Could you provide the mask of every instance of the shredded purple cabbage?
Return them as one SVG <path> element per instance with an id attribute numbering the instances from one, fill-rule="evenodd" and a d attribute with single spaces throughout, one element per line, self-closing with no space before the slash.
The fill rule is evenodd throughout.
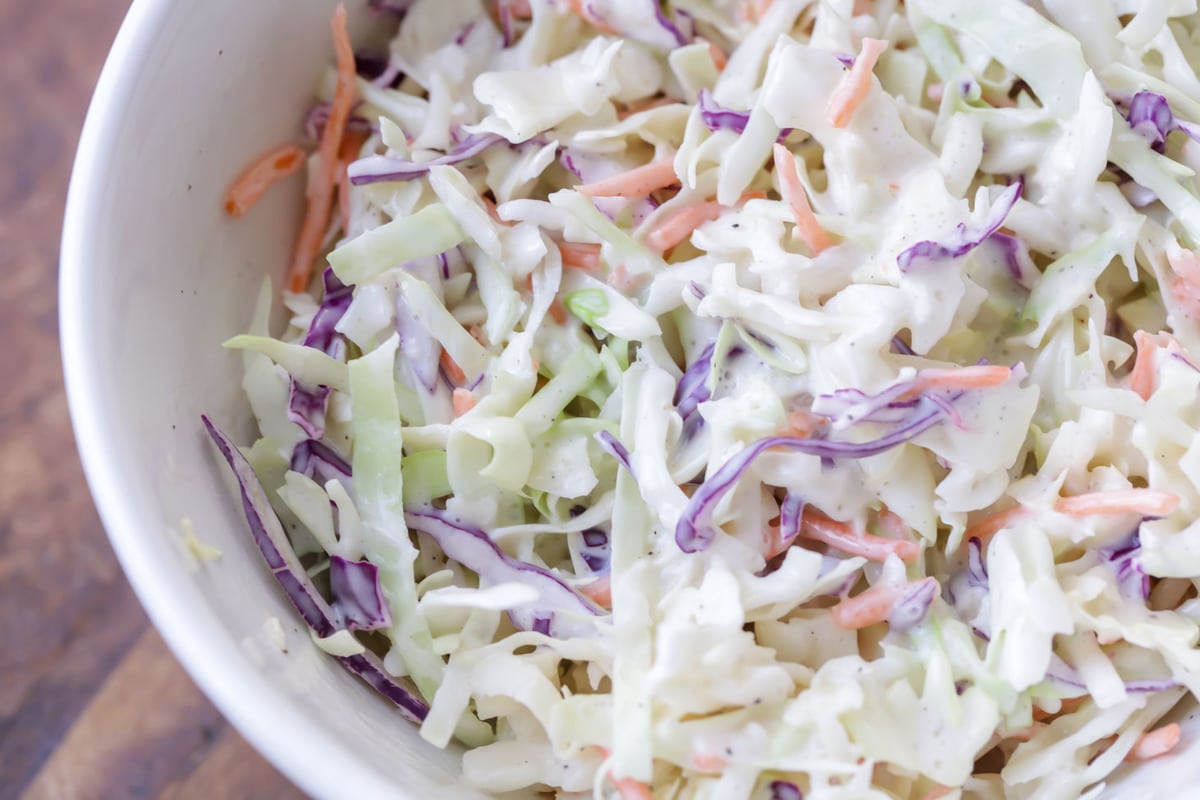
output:
<path id="1" fill-rule="evenodd" d="M 609 535 L 606 531 L 598 528 L 582 531 L 581 536 L 583 545 L 580 549 L 580 556 L 591 571 L 597 574 L 607 572 L 610 566 L 611 550 Z"/>
<path id="2" fill-rule="evenodd" d="M 417 162 L 386 156 L 373 155 L 363 158 L 350 164 L 347 171 L 351 183 L 356 186 L 389 181 L 406 181 L 425 176 L 433 166 L 453 165 L 476 157 L 490 147 L 505 140 L 501 135 L 490 133 L 469 135 L 459 142 L 447 154 L 425 162 Z"/>
<path id="3" fill-rule="evenodd" d="M 382 13 L 390 13 L 402 18 L 406 14 L 416 0 L 368 0 L 368 5 L 372 12 L 377 14 Z"/>
<path id="4" fill-rule="evenodd" d="M 494 584 L 516 582 L 531 586 L 539 593 L 537 608 L 523 607 L 509 609 L 508 613 L 514 624 L 522 630 L 533 630 L 543 626 L 546 634 L 555 638 L 566 638 L 591 635 L 595 630 L 593 620 L 602 613 L 596 606 L 570 588 L 549 570 L 514 558 L 503 552 L 484 531 L 458 522 L 444 512 L 431 508 L 404 514 L 407 525 L 432 537 L 446 556 L 474 572 L 483 579 Z"/>
<path id="5" fill-rule="evenodd" d="M 404 357 L 413 379 L 414 388 L 419 385 L 428 393 L 434 394 L 437 390 L 441 368 L 440 361 L 441 347 L 424 326 L 416 320 L 402 293 L 398 293 L 395 300 L 396 310 L 395 325 L 399 338 L 399 348 Z"/>
<path id="6" fill-rule="evenodd" d="M 670 35 L 674 38 L 677 46 L 686 46 L 690 41 L 679 28 L 664 12 L 661 3 L 657 0 L 649 0 L 653 7 L 657 23 Z"/>
<path id="7" fill-rule="evenodd" d="M 750 119 L 750 112 L 733 110 L 719 105 L 714 99 L 710 90 L 703 89 L 699 92 L 697 105 L 702 121 L 712 131 L 729 130 L 739 134 L 743 133 Z M 777 140 L 781 142 L 794 130 L 787 128 L 782 130 Z"/>
<path id="8" fill-rule="evenodd" d="M 997 231 L 989 236 L 987 240 L 1000 248 L 1004 255 L 1007 267 L 1015 282 L 1022 287 L 1029 288 L 1029 280 L 1026 276 L 1036 271 L 1028 254 L 1028 250 L 1016 237 Z"/>
<path id="9" fill-rule="evenodd" d="M 711 394 L 707 384 L 711 370 L 715 347 L 715 342 L 707 346 L 696 360 L 686 369 L 678 383 L 673 401 L 681 417 L 686 421 L 696 412 L 699 404 L 708 400 Z"/>
<path id="10" fill-rule="evenodd" d="M 348 488 L 351 475 L 351 465 L 328 445 L 320 441 L 309 439 L 297 444 L 293 450 L 290 465 L 291 470 L 303 474 L 321 484 L 336 479 L 340 481 Z"/>
<path id="11" fill-rule="evenodd" d="M 973 537 L 967 541 L 968 551 L 968 559 L 967 574 L 968 585 L 974 587 L 987 587 L 989 583 L 989 576 L 983 560 L 983 548 L 981 539 Z"/>
<path id="12" fill-rule="evenodd" d="M 1086 684 L 1079 675 L 1076 669 L 1055 654 L 1051 654 L 1051 661 L 1045 678 L 1074 688 L 1087 690 Z M 1133 693 L 1155 693 L 1179 687 L 1179 682 L 1173 679 L 1163 679 L 1161 680 L 1123 680 L 1126 691 Z"/>
<path id="13" fill-rule="evenodd" d="M 379 582 L 378 567 L 369 561 L 350 561 L 334 554 L 330 559 L 330 587 L 333 598 L 332 607 L 347 630 L 370 631 L 390 627 L 392 623 L 392 617 Z"/>
<path id="14" fill-rule="evenodd" d="M 895 604 L 888 617 L 889 628 L 894 632 L 903 633 L 923 622 L 940 591 L 940 584 L 936 578 L 929 577 L 911 585 Z"/>
<path id="15" fill-rule="evenodd" d="M 798 537 L 801 527 L 803 513 L 806 503 L 802 496 L 788 489 L 780 509 L 780 538 L 782 544 L 789 545 Z"/>
<path id="16" fill-rule="evenodd" d="M 818 456 L 824 459 L 848 458 L 855 459 L 877 455 L 911 440 L 940 422 L 946 413 L 941 407 L 923 398 L 915 406 L 904 423 L 891 432 L 875 440 L 859 443 L 825 439 L 776 436 L 762 439 L 738 452 L 727 461 L 700 486 L 691 497 L 676 527 L 675 536 L 676 543 L 683 552 L 694 553 L 706 549 L 715 537 L 716 531 L 712 519 L 713 510 L 758 456 L 770 449 L 779 448 Z"/>
<path id="17" fill-rule="evenodd" d="M 633 474 L 633 468 L 629 452 L 617 438 L 607 431 L 599 431 L 594 434 L 594 438 L 600 446 L 607 454 L 611 456 L 625 469 L 632 475 Z"/>
<path id="18" fill-rule="evenodd" d="M 775 779 L 769 786 L 770 800 L 803 800 L 803 795 L 795 783 Z"/>
<path id="19" fill-rule="evenodd" d="M 254 541 L 270 570 L 296 610 L 317 636 L 325 638 L 344 629 L 335 622 L 339 615 L 320 594 L 296 556 L 257 476 L 249 463 L 230 439 L 221 432 L 207 416 L 201 416 L 204 426 L 231 470 L 240 488 L 244 513 Z M 428 715 L 428 707 L 420 698 L 390 675 L 376 656 L 369 651 L 358 655 L 337 658 L 344 668 L 357 675 L 398 706 L 406 717 L 419 724 Z"/>
<path id="20" fill-rule="evenodd" d="M 1135 93 L 1129 101 L 1126 117 L 1133 130 L 1146 139 L 1154 150 L 1159 152 L 1163 150 L 1168 135 L 1175 131 L 1181 131 L 1194 140 L 1200 141 L 1200 128 L 1180 120 L 1174 114 L 1167 99 L 1159 94 L 1146 91 Z"/>
<path id="21" fill-rule="evenodd" d="M 891 343 L 891 348 L 893 352 L 901 355 L 912 356 L 917 355 L 915 351 L 905 342 L 898 336 L 894 336 Z"/>
<path id="22" fill-rule="evenodd" d="M 1135 530 L 1129 537 L 1119 544 L 1099 550 L 1098 554 L 1101 560 L 1110 565 L 1114 572 L 1118 588 L 1122 595 L 1133 599 L 1146 600 L 1150 592 L 1150 579 L 1141 564 L 1141 548 L 1139 531 Z"/>
<path id="23" fill-rule="evenodd" d="M 305 114 L 303 121 L 303 126 L 307 137 L 313 141 L 320 141 L 324 128 L 328 121 L 332 106 L 331 102 L 320 102 L 311 106 Z M 346 122 L 347 129 L 368 134 L 375 132 L 376 128 L 367 118 L 351 115 Z M 362 104 L 357 103 L 355 108 Z"/>
<path id="24" fill-rule="evenodd" d="M 304 346 L 315 348 L 338 360 L 344 360 L 346 348 L 344 339 L 336 330 L 336 326 L 343 317 L 353 298 L 353 289 L 342 284 L 330 267 L 323 273 L 324 295 L 321 303 L 302 342 Z M 324 435 L 325 417 L 330 389 L 324 386 L 310 387 L 300 384 L 293 378 L 290 383 L 287 419 L 300 426 L 307 436 L 319 440 Z"/>
<path id="25" fill-rule="evenodd" d="M 897 261 L 900 270 L 906 272 L 921 262 L 930 262 L 958 258 L 968 253 L 997 232 L 1020 197 L 1023 189 L 1023 182 L 1019 180 L 1006 188 L 989 210 L 982 225 L 970 226 L 965 223 L 959 223 L 954 232 L 941 242 L 927 240 L 916 243 L 899 254 Z"/>

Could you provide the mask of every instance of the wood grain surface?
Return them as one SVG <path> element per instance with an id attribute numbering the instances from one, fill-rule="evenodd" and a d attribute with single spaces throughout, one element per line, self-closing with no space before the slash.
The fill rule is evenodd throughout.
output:
<path id="1" fill-rule="evenodd" d="M 302 796 L 239 737 L 194 686 L 151 627 L 122 575 L 91 502 L 75 450 L 62 383 L 57 332 L 57 269 L 60 231 L 69 171 L 89 97 L 129 0 L 0 0 L 0 158 L 0 376 L 0 634 L 0 798 L 289 798 Z"/>

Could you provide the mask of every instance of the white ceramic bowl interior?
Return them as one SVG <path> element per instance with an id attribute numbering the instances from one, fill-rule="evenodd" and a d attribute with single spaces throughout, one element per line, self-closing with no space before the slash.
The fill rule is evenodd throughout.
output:
<path id="1" fill-rule="evenodd" d="M 72 418 L 92 493 L 124 569 L 157 628 L 201 688 L 252 743 L 302 788 L 319 797 L 483 798 L 458 778 L 458 755 L 433 749 L 384 701 L 316 649 L 287 601 L 265 570 L 198 420 L 206 412 L 242 443 L 254 430 L 240 390 L 240 356 L 221 349 L 220 342 L 245 328 L 264 273 L 280 282 L 301 211 L 301 177 L 273 193 L 245 219 L 232 222 L 222 211 L 221 198 L 230 181 L 252 157 L 298 136 L 299 121 L 320 71 L 332 58 L 328 21 L 334 4 L 331 0 L 207 0 L 203 2 L 136 0 L 112 50 L 89 111 L 71 184 L 62 249 L 61 308 L 63 349 Z M 1143 768 L 1110 796 L 1141 797 L 1150 785 L 1175 797 L 1198 796 L 1195 746 Z M 200 539 L 224 552 L 220 561 L 198 566 L 180 550 L 178 534 L 185 518 L 190 519 Z M 348 3 L 356 32 L 364 33 L 371 20 L 361 1 Z M 279 619 L 286 635 L 286 655 L 271 643 L 268 619 Z"/>

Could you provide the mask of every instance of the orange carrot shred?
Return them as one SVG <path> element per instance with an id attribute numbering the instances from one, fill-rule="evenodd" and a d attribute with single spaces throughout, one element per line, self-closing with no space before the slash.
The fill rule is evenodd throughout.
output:
<path id="1" fill-rule="evenodd" d="M 1138 761 L 1149 760 L 1167 754 L 1177 746 L 1181 739 L 1181 729 L 1177 723 L 1170 723 L 1154 730 L 1142 734 L 1135 743 L 1126 757 L 1129 761 Z"/>
<path id="2" fill-rule="evenodd" d="M 918 374 L 914 388 L 902 397 L 908 399 L 928 389 L 965 390 L 988 388 L 1004 384 L 1011 376 L 1011 368 L 999 365 L 974 365 L 947 369 L 932 368 L 923 370 Z"/>
<path id="3" fill-rule="evenodd" d="M 557 245 L 562 257 L 564 267 L 573 268 L 589 272 L 599 272 L 601 267 L 600 260 L 602 247 L 598 244 L 566 242 L 558 242 Z"/>
<path id="4" fill-rule="evenodd" d="M 703 773 L 720 774 L 728 765 L 728 761 L 724 757 L 714 754 L 697 754 L 692 756 L 690 760 L 694 769 Z"/>
<path id="5" fill-rule="evenodd" d="M 288 275 L 287 285 L 292 292 L 302 292 L 307 288 L 328 222 L 337 174 L 337 159 L 346 125 L 356 97 L 356 71 L 354 55 L 347 28 L 347 16 L 344 4 L 339 4 L 334 13 L 331 24 L 337 59 L 337 85 L 318 151 L 318 175 L 311 181 L 306 211 Z"/>
<path id="6" fill-rule="evenodd" d="M 567 0 L 567 5 L 569 9 L 583 20 L 603 33 L 613 35 L 619 33 L 604 20 L 593 12 L 588 6 L 587 0 Z"/>
<path id="7" fill-rule="evenodd" d="M 860 52 L 849 72 L 831 98 L 826 111 L 826 117 L 829 123 L 838 129 L 847 126 L 854 113 L 866 97 L 871 87 L 871 79 L 874 68 L 879 58 L 889 45 L 887 41 L 867 37 L 863 39 Z"/>
<path id="8" fill-rule="evenodd" d="M 855 630 L 867 627 L 887 619 L 898 600 L 918 582 L 905 585 L 880 584 L 867 589 L 854 597 L 844 599 L 831 608 L 831 613 L 834 623 L 844 629 Z M 940 585 L 934 577 L 922 579 L 922 582 L 933 582 L 940 593 Z"/>
<path id="9" fill-rule="evenodd" d="M 798 408 L 788 413 L 785 426 L 777 435 L 804 438 L 809 436 L 827 422 L 827 418 Z"/>
<path id="10" fill-rule="evenodd" d="M 653 795 L 648 785 L 641 781 L 631 778 L 617 778 L 610 772 L 609 774 L 622 800 L 654 800 Z M 612 753 L 606 747 L 596 746 L 603 758 L 608 759 Z"/>
<path id="11" fill-rule="evenodd" d="M 777 142 L 774 146 L 774 158 L 782 196 L 790 206 L 796 226 L 795 230 L 814 257 L 818 255 L 833 244 L 828 235 L 820 225 L 813 212 L 806 192 L 798 176 L 795 156 L 783 145 Z"/>
<path id="12" fill-rule="evenodd" d="M 1129 387 L 1144 400 L 1148 400 L 1155 389 L 1155 356 L 1159 347 L 1158 338 L 1142 330 L 1137 330 L 1133 336 L 1136 347 L 1136 356 L 1134 366 L 1129 377 Z"/>
<path id="13" fill-rule="evenodd" d="M 1018 520 L 1030 513 L 1027 509 L 1021 506 L 1015 507 L 993 513 L 979 520 L 967 528 L 964 535 L 964 540 L 969 541 L 973 538 L 979 539 L 985 547 L 992 537 L 1001 530 L 1010 526 Z"/>
<path id="14" fill-rule="evenodd" d="M 653 192 L 679 183 L 674 166 L 674 156 L 668 156 L 608 178 L 590 183 L 577 185 L 574 189 L 587 197 L 624 197 L 628 198 L 645 197 Z"/>
<path id="15" fill-rule="evenodd" d="M 845 553 L 861 556 L 874 561 L 884 561 L 890 555 L 895 555 L 906 563 L 912 563 L 920 556 L 921 546 L 915 541 L 891 539 L 870 534 L 864 531 L 859 531 L 844 523 L 836 521 L 811 508 L 805 510 L 802 520 L 800 536 L 809 540 L 818 541 Z"/>
<path id="16" fill-rule="evenodd" d="M 1058 498 L 1055 508 L 1058 512 L 1075 516 L 1107 515 L 1129 513 L 1137 513 L 1144 516 L 1161 517 L 1171 514 L 1178 506 L 1180 502 L 1179 496 L 1166 491 L 1144 488 L 1115 490 Z"/>
<path id="17" fill-rule="evenodd" d="M 454 389 L 452 396 L 452 400 L 455 417 L 460 417 L 464 415 L 474 408 L 476 404 L 475 396 L 468 390 L 462 387 Z"/>
<path id="18" fill-rule="evenodd" d="M 579 592 L 603 608 L 611 609 L 612 605 L 611 582 L 609 575 L 602 575 L 594 580 L 577 588 Z"/>
<path id="19" fill-rule="evenodd" d="M 715 201 L 708 201 L 679 209 L 660 222 L 646 234 L 645 245 L 661 252 L 673 248 L 688 238 L 700 226 L 721 216 L 725 207 Z"/>
<path id="20" fill-rule="evenodd" d="M 712 42 L 702 37 L 697 37 L 695 42 L 707 44 L 714 65 L 718 72 L 723 71 L 728 64 L 728 56 L 722 49 Z"/>
<path id="21" fill-rule="evenodd" d="M 251 209 L 265 194 L 271 186 L 295 173 L 305 162 L 305 155 L 302 149 L 294 145 L 286 145 L 270 152 L 253 163 L 239 176 L 226 195 L 225 204 L 225 211 L 235 217 L 241 217 Z"/>
<path id="22" fill-rule="evenodd" d="M 465 373 L 449 354 L 448 352 L 443 349 L 439 357 L 439 361 L 442 369 L 449 380 L 454 383 L 460 385 L 466 382 L 466 377 Z"/>
<path id="23" fill-rule="evenodd" d="M 561 325 L 566 323 L 568 318 L 568 313 L 560 298 L 556 295 L 552 300 L 548 309 L 549 314 L 556 323 Z"/>

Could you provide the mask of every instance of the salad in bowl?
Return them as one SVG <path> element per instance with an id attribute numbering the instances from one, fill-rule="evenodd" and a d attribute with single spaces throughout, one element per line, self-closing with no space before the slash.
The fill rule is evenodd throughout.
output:
<path id="1" fill-rule="evenodd" d="M 294 142 L 263 156 L 233 182 L 225 207 L 253 225 L 253 204 L 283 177 L 305 171 L 307 210 L 283 286 L 265 285 L 246 331 L 225 343 L 244 357 L 244 388 L 260 434 L 240 448 L 208 417 L 202 421 L 237 481 L 253 541 L 320 647 L 379 691 L 434 746 L 462 743 L 465 778 L 492 793 L 532 789 L 563 797 L 894 800 L 1097 797 L 1121 764 L 1170 754 L 1188 734 L 1165 716 L 1200 691 L 1200 437 L 1200 186 L 1200 16 L 1194 2 L 956 0 L 416 0 L 373 3 L 373 24 L 392 36 L 386 51 L 354 51 L 341 8 L 332 21 L 336 55 Z M 271 310 L 286 307 L 286 330 L 270 330 Z"/>

